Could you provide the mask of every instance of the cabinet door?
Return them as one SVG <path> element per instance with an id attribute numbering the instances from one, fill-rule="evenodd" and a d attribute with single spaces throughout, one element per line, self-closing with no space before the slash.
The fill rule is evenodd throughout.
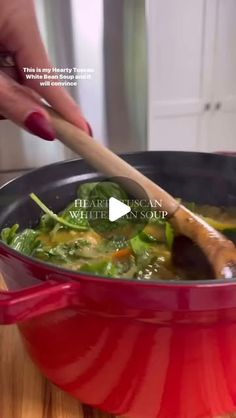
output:
<path id="1" fill-rule="evenodd" d="M 236 23 L 236 0 L 217 0 L 217 13 L 215 43 L 215 54 L 212 89 L 212 97 L 213 109 L 209 117 L 207 151 L 226 150 L 236 151 Z"/>
<path id="2" fill-rule="evenodd" d="M 204 34 L 205 0 L 149 0 L 148 5 L 149 63 L 149 131 L 148 148 L 159 150 L 198 150 L 199 121 L 204 107 L 202 95 L 203 38 Z"/>

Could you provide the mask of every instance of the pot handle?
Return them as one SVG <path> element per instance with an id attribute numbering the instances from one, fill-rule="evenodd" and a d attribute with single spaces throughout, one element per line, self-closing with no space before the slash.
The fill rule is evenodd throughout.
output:
<path id="1" fill-rule="evenodd" d="M 50 312 L 65 308 L 65 307 L 77 304 L 79 300 L 79 296 L 80 284 L 77 282 L 63 282 L 59 283 L 52 280 L 48 280 L 42 284 L 16 291 L 0 291 L 0 325 L 14 324 L 31 319 Z"/>

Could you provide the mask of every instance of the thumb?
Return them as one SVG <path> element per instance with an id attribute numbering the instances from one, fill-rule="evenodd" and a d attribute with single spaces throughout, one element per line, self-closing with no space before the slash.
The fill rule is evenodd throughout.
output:
<path id="1" fill-rule="evenodd" d="M 50 122 L 49 116 L 42 106 L 39 99 L 33 94 L 29 88 L 22 86 L 1 72 L 0 73 L 0 114 L 6 118 L 11 120 L 20 126 L 26 129 L 35 135 L 49 141 L 55 139 L 56 135 Z"/>

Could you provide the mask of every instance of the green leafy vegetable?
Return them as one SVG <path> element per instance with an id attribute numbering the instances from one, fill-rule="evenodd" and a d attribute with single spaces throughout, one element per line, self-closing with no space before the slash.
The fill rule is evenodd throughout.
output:
<path id="1" fill-rule="evenodd" d="M 173 244 L 175 233 L 174 235 L 174 231 L 172 227 L 169 222 L 166 222 L 165 228 L 165 232 L 167 244 L 169 249 L 171 249 Z"/>
<path id="2" fill-rule="evenodd" d="M 120 219 L 119 222 L 115 222 L 111 223 L 109 220 L 109 199 L 113 197 L 119 200 L 126 200 L 128 197 L 127 193 L 117 184 L 113 182 L 109 181 L 105 181 L 97 183 L 86 183 L 80 186 L 78 192 L 78 196 L 82 201 L 86 201 L 87 209 L 90 213 L 89 217 L 93 219 L 93 228 L 103 234 L 103 233 L 108 234 L 110 239 L 112 239 L 115 237 L 117 228 L 127 225 L 127 220 L 124 218 Z M 102 223 L 100 218 L 95 215 L 100 212 L 107 214 L 103 218 Z"/>
<path id="3" fill-rule="evenodd" d="M 1 239 L 12 248 L 26 255 L 32 255 L 35 249 L 39 244 L 40 243 L 37 238 L 38 236 L 38 232 L 34 230 L 30 229 L 25 229 L 23 232 L 17 233 L 19 226 L 17 223 L 10 228 L 4 228 L 1 232 Z"/>
<path id="4" fill-rule="evenodd" d="M 90 183 L 85 183 L 79 186 L 78 193 L 77 193 L 79 198 L 82 199 L 86 200 L 89 199 L 91 193 L 94 189 L 99 183 L 97 182 L 88 182 Z"/>
<path id="5" fill-rule="evenodd" d="M 154 245 L 149 242 L 145 242 L 141 237 L 140 234 L 138 234 L 130 240 L 130 242 L 133 252 L 138 255 L 139 254 L 143 253 L 150 250 L 152 247 Z"/>
<path id="6" fill-rule="evenodd" d="M 19 228 L 19 224 L 15 224 L 10 228 L 4 228 L 1 232 L 1 237 L 2 241 L 9 245 L 10 245 L 13 239 L 14 239 Z"/>
<path id="7" fill-rule="evenodd" d="M 85 229 L 83 230 L 89 229 L 89 225 L 86 214 L 86 208 L 77 206 L 77 201 L 75 201 L 69 205 L 60 215 L 62 219 L 74 226 L 76 226 L 81 229 L 79 230 Z"/>
<path id="8" fill-rule="evenodd" d="M 149 233 L 146 232 L 146 231 L 142 231 L 139 233 L 139 237 L 143 240 L 142 241 L 149 243 L 160 243 L 160 240 Z"/>
<path id="9" fill-rule="evenodd" d="M 97 262 L 91 262 L 83 264 L 80 268 L 80 271 L 91 273 L 98 275 L 106 276 L 111 277 L 119 277 L 126 278 L 133 277 L 136 271 L 135 258 L 131 256 L 123 262 L 119 262 L 105 259 L 101 261 Z"/>
<path id="10" fill-rule="evenodd" d="M 25 229 L 24 231 L 20 233 L 15 235 L 12 239 L 10 243 L 11 248 L 12 248 L 26 255 L 32 255 L 35 249 L 40 243 L 38 239 L 38 232 L 34 230 L 30 229 Z"/>
<path id="11" fill-rule="evenodd" d="M 83 225 L 79 225 L 68 221 L 62 217 L 57 215 L 44 204 L 34 193 L 31 193 L 30 196 L 39 207 L 48 215 L 54 220 L 60 224 L 69 228 L 74 229 L 81 230 L 79 231 L 86 230 L 87 228 L 87 227 Z"/>
<path id="12" fill-rule="evenodd" d="M 99 275 L 111 277 L 117 277 L 118 275 L 118 270 L 116 265 L 112 261 L 102 260 L 104 261 L 90 263 L 86 263 L 81 266 L 80 271 L 81 271 L 89 273 L 93 273 Z"/>
<path id="13" fill-rule="evenodd" d="M 79 198 L 84 199 L 102 200 L 106 200 L 110 198 L 111 197 L 113 197 L 119 200 L 124 200 L 128 198 L 128 196 L 126 192 L 116 183 L 108 181 L 103 181 L 105 182 L 93 183 L 86 183 L 80 186 L 78 193 Z"/>
<path id="14" fill-rule="evenodd" d="M 39 230 L 44 233 L 50 232 L 55 226 L 55 220 L 48 214 L 46 213 L 41 217 L 39 226 Z"/>

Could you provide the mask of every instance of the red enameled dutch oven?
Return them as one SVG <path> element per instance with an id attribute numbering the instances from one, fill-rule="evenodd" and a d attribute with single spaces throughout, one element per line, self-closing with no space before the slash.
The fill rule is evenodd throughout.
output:
<path id="1" fill-rule="evenodd" d="M 83 402 L 118 415 L 134 418 L 203 418 L 218 417 L 236 410 L 236 281 L 163 282 L 110 279 L 73 272 L 35 260 L 20 254 L 1 243 L 0 248 L 0 268 L 10 292 L 0 292 L 0 324 L 17 323 L 26 347 L 32 358 L 46 376 L 58 386 Z M 175 152 L 146 152 L 125 156 L 124 158 L 174 195 L 192 201 L 217 205 L 236 206 L 236 158 L 210 154 Z M 41 168 L 7 184 L 0 189 L 0 228 L 19 223 L 24 227 L 37 225 L 40 211 L 27 195 L 33 191 L 57 212 L 74 199 L 79 183 L 100 178 L 83 160 L 74 160 Z"/>

